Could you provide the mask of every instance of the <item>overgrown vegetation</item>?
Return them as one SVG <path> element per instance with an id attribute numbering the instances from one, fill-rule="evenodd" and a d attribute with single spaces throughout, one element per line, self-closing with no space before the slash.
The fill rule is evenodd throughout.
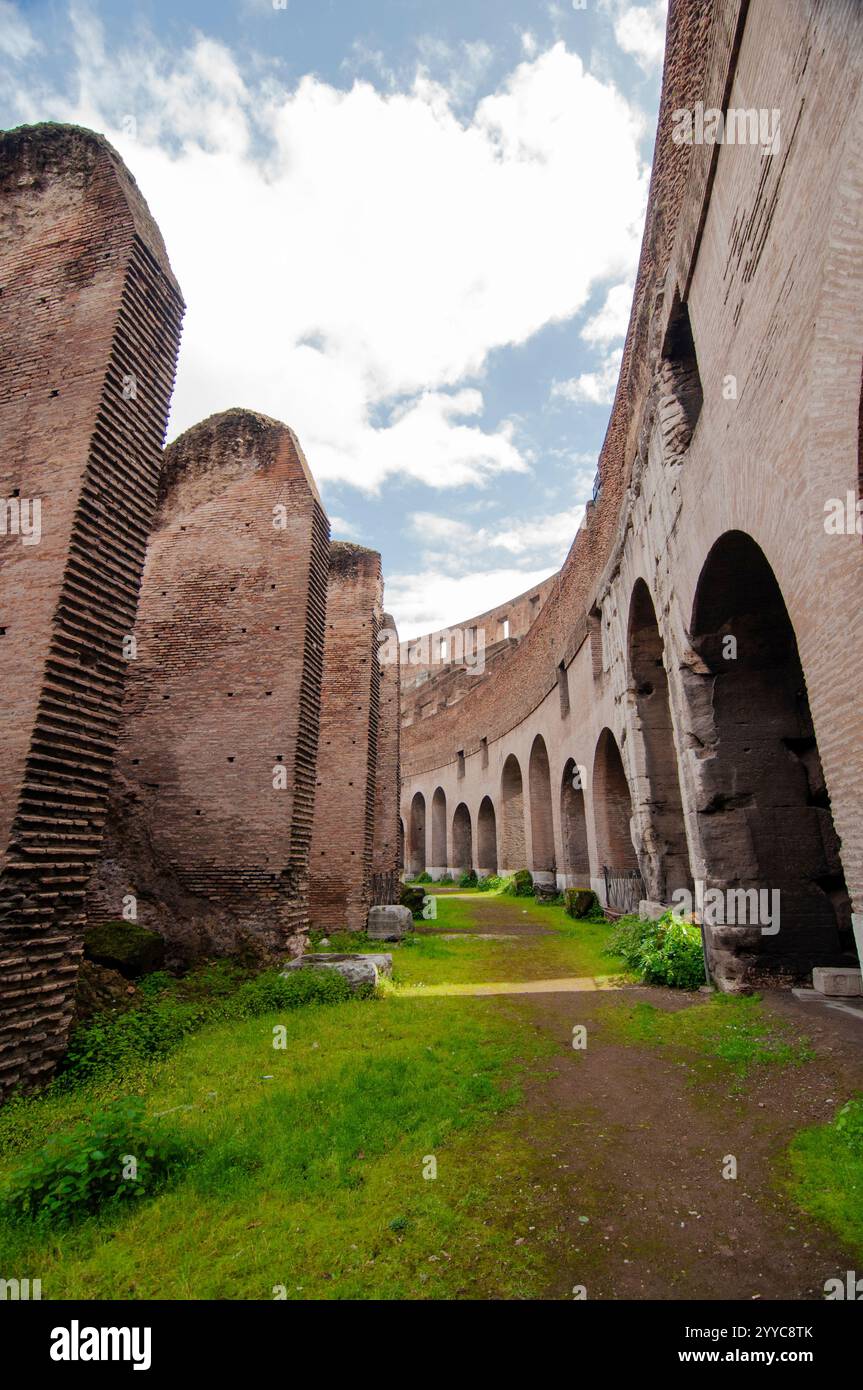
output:
<path id="1" fill-rule="evenodd" d="M 66 1134 L 55 1135 L 13 1172 L 0 1197 L 0 1211 L 6 1220 L 28 1222 L 55 1230 L 97 1212 L 156 1194 L 191 1160 L 191 1150 L 177 1135 L 163 1124 L 146 1120 L 144 1101 L 134 1096 L 115 1101 Z"/>
<path id="2" fill-rule="evenodd" d="M 863 1096 L 852 1099 L 843 1105 L 832 1122 L 803 1130 L 795 1136 L 786 1155 L 787 1183 L 791 1196 L 800 1208 L 835 1231 L 855 1252 L 858 1259 L 863 1259 Z"/>
<path id="3" fill-rule="evenodd" d="M 706 982 L 700 928 L 682 921 L 669 911 L 657 920 L 649 920 L 632 913 L 620 918 L 609 940 L 609 950 L 622 957 L 628 966 L 646 983 L 693 991 Z"/>
<path id="4" fill-rule="evenodd" d="M 462 888 L 471 888 L 477 886 L 477 873 L 472 869 L 460 875 L 458 882 L 458 886 Z"/>
<path id="5" fill-rule="evenodd" d="M 169 1056 L 188 1035 L 208 1022 L 245 1019 L 271 1012 L 343 1001 L 352 996 L 349 984 L 337 971 L 306 969 L 283 975 L 273 969 L 248 977 L 229 963 L 213 963 L 179 981 L 162 971 L 142 981 L 143 1004 L 122 1014 L 101 1014 L 74 1032 L 55 1087 L 69 1089 L 93 1078 Z"/>

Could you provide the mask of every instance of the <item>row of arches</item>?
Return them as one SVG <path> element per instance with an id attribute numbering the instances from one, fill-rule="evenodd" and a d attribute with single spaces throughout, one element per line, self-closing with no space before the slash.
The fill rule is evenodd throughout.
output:
<path id="1" fill-rule="evenodd" d="M 851 908 L 794 630 L 777 580 L 763 552 L 749 535 L 737 531 L 724 534 L 709 553 L 697 584 L 688 638 L 696 660 L 680 668 L 677 692 L 698 770 L 696 788 L 690 787 L 690 834 L 688 838 L 664 643 L 652 596 L 643 578 L 633 586 L 628 619 L 628 669 L 633 731 L 639 753 L 636 787 L 630 784 L 618 741 L 609 727 L 599 733 L 590 773 L 568 757 L 555 791 L 546 739 L 537 733 L 523 767 L 514 752 L 505 757 L 498 786 L 488 789 L 473 814 L 464 800 L 452 810 L 451 860 L 447 856 L 447 799 L 442 786 L 432 796 L 431 865 L 460 871 L 470 865 L 485 872 L 527 866 L 540 875 L 558 873 L 586 880 L 591 871 L 586 808 L 591 814 L 597 875 L 606 864 L 622 871 L 641 870 L 648 897 L 667 903 L 679 888 L 693 889 L 693 863 L 711 886 L 744 889 L 769 887 L 782 895 L 782 935 L 765 935 L 757 948 L 795 975 L 817 963 L 836 963 L 853 950 Z M 417 790 L 409 807 L 408 866 L 414 873 L 426 868 L 425 797 Z M 555 851 L 554 796 L 558 796 L 559 850 Z M 590 807 L 585 808 L 585 777 L 590 776 Z"/>

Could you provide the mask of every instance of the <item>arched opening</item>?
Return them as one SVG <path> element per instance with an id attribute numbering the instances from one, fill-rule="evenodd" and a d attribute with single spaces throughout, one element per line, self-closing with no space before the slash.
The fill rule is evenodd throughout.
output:
<path id="1" fill-rule="evenodd" d="M 477 867 L 479 875 L 484 875 L 498 872 L 497 836 L 495 811 L 491 799 L 486 795 L 480 805 L 477 820 Z"/>
<path id="2" fill-rule="evenodd" d="M 409 859 L 408 867 L 412 876 L 424 872 L 426 867 L 426 809 L 425 800 L 421 792 L 416 792 L 411 802 L 410 815 L 408 851 Z"/>
<path id="3" fill-rule="evenodd" d="M 575 881 L 572 886 L 589 886 L 590 874 L 586 814 L 581 770 L 571 757 L 565 764 L 561 787 L 561 824 L 564 858 L 564 873 Z"/>
<path id="4" fill-rule="evenodd" d="M 447 866 L 447 824 L 446 797 L 442 788 L 438 787 L 433 794 L 431 812 L 431 866 L 434 871 L 445 873 Z"/>
<path id="5" fill-rule="evenodd" d="M 720 907 L 706 911 L 715 973 L 725 983 L 805 980 L 814 965 L 856 965 L 850 903 L 794 630 L 772 568 L 760 547 L 747 534 L 734 530 L 721 537 L 710 551 L 698 582 L 691 626 L 692 643 L 703 664 L 701 674 L 688 668 L 683 675 L 690 706 L 692 731 L 701 750 L 698 819 L 709 888 L 720 889 Z"/>
<path id="6" fill-rule="evenodd" d="M 535 874 L 554 876 L 556 871 L 550 772 L 547 748 L 542 735 L 537 735 L 532 745 L 528 767 L 531 822 L 532 860 L 530 867 Z"/>
<path id="7" fill-rule="evenodd" d="M 594 759 L 593 780 L 593 804 L 600 869 L 608 868 L 617 874 L 628 873 L 639 868 L 631 836 L 630 821 L 632 807 L 629 787 L 618 744 L 612 732 L 606 727 L 600 735 Z"/>
<path id="8" fill-rule="evenodd" d="M 452 832 L 453 840 L 453 868 L 456 873 L 462 874 L 470 871 L 473 863 L 472 846 L 472 835 L 470 815 L 468 808 L 464 803 L 460 803 L 454 812 Z"/>
<path id="9" fill-rule="evenodd" d="M 501 866 L 506 871 L 513 871 L 526 867 L 526 849 L 525 845 L 523 781 L 519 763 L 515 755 L 510 754 L 504 764 L 501 783 Z"/>
<path id="10" fill-rule="evenodd" d="M 643 835 L 643 870 L 649 897 L 668 904 L 676 890 L 693 888 L 683 816 L 682 802 L 669 699 L 668 681 L 663 658 L 663 644 L 651 595 L 643 578 L 634 585 L 630 608 L 628 638 L 631 676 L 644 747 L 649 799 L 648 803 L 649 823 Z"/>

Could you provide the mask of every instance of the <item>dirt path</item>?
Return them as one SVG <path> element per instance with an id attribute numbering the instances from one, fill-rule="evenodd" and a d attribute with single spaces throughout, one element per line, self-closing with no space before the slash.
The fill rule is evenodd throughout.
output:
<path id="1" fill-rule="evenodd" d="M 824 1281 L 854 1267 L 849 1250 L 794 1207 L 781 1188 L 781 1156 L 793 1134 L 804 1126 L 831 1118 L 838 1104 L 863 1086 L 863 1022 L 780 994 L 765 997 L 764 1007 L 812 1042 L 816 1057 L 801 1066 L 760 1066 L 741 1089 L 721 1067 L 710 1081 L 666 1050 L 616 1040 L 608 1010 L 628 1010 L 643 1000 L 663 1010 L 696 1007 L 704 997 L 635 986 L 611 992 L 587 990 L 520 994 L 494 1002 L 551 1039 L 555 1047 L 547 1079 L 530 1082 L 514 1124 L 529 1137 L 535 1155 L 531 1206 L 536 1211 L 531 1238 L 549 1243 L 555 1272 L 546 1296 L 572 1299 L 574 1285 L 585 1285 L 588 1298 L 733 1299 L 823 1299 Z M 527 924 L 516 900 L 475 898 L 471 913 L 479 932 L 506 932 L 522 936 L 525 951 L 539 950 L 535 920 Z M 587 1027 L 587 1048 L 573 1050 L 573 1026 Z M 721 1176 L 728 1155 L 737 1159 L 737 1179 Z"/>

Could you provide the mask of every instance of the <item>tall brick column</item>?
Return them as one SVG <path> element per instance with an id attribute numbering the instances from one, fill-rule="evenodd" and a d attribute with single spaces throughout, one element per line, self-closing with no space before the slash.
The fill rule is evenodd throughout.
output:
<path id="1" fill-rule="evenodd" d="M 312 926 L 359 931 L 365 928 L 370 902 L 374 839 L 376 770 L 381 672 L 377 636 L 382 614 L 381 557 L 376 551 L 337 541 L 331 545 L 321 720 L 311 864 L 310 916 Z"/>
<path id="2" fill-rule="evenodd" d="M 132 632 L 147 539 L 156 501 L 163 440 L 184 306 L 158 230 L 128 170 L 104 138 L 75 127 L 41 124 L 0 135 L 0 412 L 0 500 L 6 508 L 5 534 L 0 534 L 0 654 L 4 693 L 0 731 L 0 1093 L 47 1078 L 65 1048 L 81 949 L 85 886 L 100 847 L 126 667 L 122 641 Z"/>
<path id="3" fill-rule="evenodd" d="M 289 427 L 259 414 L 235 408 L 205 420 L 185 433 L 166 450 L 157 521 L 148 552 L 136 633 L 137 655 L 131 665 L 105 851 L 89 897 L 91 919 L 117 918 L 127 893 L 137 899 L 137 921 L 164 934 L 173 960 L 234 951 L 245 945 L 265 957 L 298 949 L 307 920 L 308 855 L 311 837 L 329 558 L 329 526 L 299 442 Z"/>
<path id="4" fill-rule="evenodd" d="M 373 891 L 377 901 L 398 902 L 400 886 L 399 877 L 400 722 L 400 650 L 396 625 L 391 615 L 384 613 L 379 632 L 380 692 L 376 764 L 373 851 L 372 867 Z"/>

